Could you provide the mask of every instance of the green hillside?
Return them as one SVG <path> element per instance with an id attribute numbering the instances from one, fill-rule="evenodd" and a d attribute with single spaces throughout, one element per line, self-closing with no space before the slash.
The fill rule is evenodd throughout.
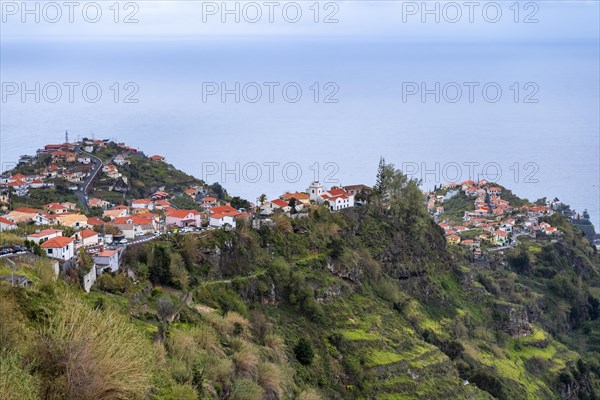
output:
<path id="1" fill-rule="evenodd" d="M 331 214 L 325 207 L 312 209 L 307 218 L 273 217 L 274 226 L 255 229 L 241 221 L 235 231 L 211 230 L 198 235 L 175 235 L 128 248 L 124 262 L 130 274 L 102 275 L 90 295 L 78 288 L 77 270 L 62 280 L 53 280 L 46 261 L 22 262 L 15 267 L 34 283 L 30 288 L 15 288 L 0 282 L 0 352 L 0 392 L 5 399 L 350 399 L 402 400 L 407 399 L 598 399 L 600 387 L 600 255 L 579 230 L 557 213 L 548 219 L 565 234 L 557 241 L 524 240 L 513 250 L 495 256 L 489 267 L 471 263 L 469 251 L 447 244 L 442 231 L 427 213 L 418 184 L 387 164 L 380 172 L 368 205 Z M 10 266 L 0 263 L 0 275 L 10 273 Z"/>

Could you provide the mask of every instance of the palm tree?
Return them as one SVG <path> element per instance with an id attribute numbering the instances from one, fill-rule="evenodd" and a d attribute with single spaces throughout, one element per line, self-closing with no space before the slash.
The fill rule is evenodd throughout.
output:
<path id="1" fill-rule="evenodd" d="M 14 193 L 14 188 L 9 186 L 8 191 L 8 210 L 12 210 L 12 201 Z"/>
<path id="2" fill-rule="evenodd" d="M 258 199 L 261 205 L 263 205 L 267 198 L 266 193 L 265 195 L 264 193 L 260 195 L 259 199 Z"/>

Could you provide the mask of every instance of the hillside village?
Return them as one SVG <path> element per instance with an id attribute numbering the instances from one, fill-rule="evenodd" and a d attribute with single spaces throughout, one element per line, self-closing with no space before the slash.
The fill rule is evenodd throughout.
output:
<path id="1" fill-rule="evenodd" d="M 160 155 L 147 156 L 133 147 L 107 140 L 85 140 L 76 143 L 49 144 L 38 150 L 36 156 L 23 156 L 14 170 L 0 178 L 0 206 L 4 211 L 0 218 L 0 231 L 12 231 L 25 238 L 28 248 L 59 261 L 61 270 L 65 270 L 84 253 L 92 257 L 93 265 L 84 279 L 84 288 L 88 291 L 98 275 L 106 271 L 115 272 L 119 270 L 123 253 L 128 246 L 171 234 L 198 234 L 211 229 L 234 229 L 241 220 L 255 228 L 274 225 L 272 217 L 279 214 L 294 218 L 308 217 L 309 209 L 325 205 L 331 212 L 364 205 L 372 188 L 363 184 L 326 188 L 319 182 L 313 182 L 303 191 L 287 192 L 269 201 L 264 194 L 260 196 L 257 204 L 227 194 L 218 184 L 210 186 L 175 169 Z M 444 232 L 449 244 L 464 246 L 471 250 L 475 258 L 483 258 L 485 248 L 502 248 L 514 246 L 520 236 L 557 240 L 562 236 L 560 230 L 541 219 L 552 215 L 562 203 L 551 201 L 541 204 L 530 204 L 514 196 L 506 189 L 489 182 L 468 180 L 459 184 L 447 184 L 425 194 L 427 209 Z M 2 248 L 3 256 L 27 250 L 18 246 Z M 178 180 L 159 179 L 166 172 L 178 176 Z M 144 170 L 153 182 L 144 186 Z M 43 204 L 44 199 L 53 200 Z"/>
<path id="2" fill-rule="evenodd" d="M 267 200 L 263 194 L 258 205 L 236 197 L 231 199 L 220 187 L 214 188 L 186 175 L 180 182 L 160 181 L 160 173 L 182 174 L 166 163 L 165 158 L 159 155 L 147 156 L 133 147 L 107 140 L 85 140 L 76 143 L 49 144 L 38 150 L 35 156 L 22 156 L 17 167 L 0 178 L 0 231 L 12 231 L 25 238 L 30 250 L 39 247 L 37 252 L 59 261 L 61 270 L 65 270 L 84 252 L 93 258 L 93 267 L 85 278 L 90 283 L 83 286 L 87 291 L 97 276 L 106 271 L 116 272 L 121 264 L 121 257 L 127 246 L 148 241 L 169 234 L 198 234 L 211 229 L 235 229 L 238 221 L 247 221 L 255 228 L 272 225 L 271 216 L 281 213 L 293 218 L 306 217 L 310 208 L 327 204 L 332 212 L 362 204 L 355 196 L 364 199 L 370 188 L 364 185 L 326 188 L 318 182 L 312 182 L 305 192 L 284 193 L 278 198 Z M 156 184 L 142 190 L 135 190 L 136 180 L 144 178 L 135 175 L 130 167 L 135 163 L 145 169 L 152 165 Z M 16 254 L 25 248 L 8 246 L 2 250 L 3 255 Z M 137 199 L 134 194 L 147 194 Z M 44 204 L 43 199 L 54 200 Z"/>
<path id="3" fill-rule="evenodd" d="M 426 193 L 427 203 L 427 209 L 444 231 L 448 243 L 465 246 L 472 249 L 476 257 L 482 257 L 481 247 L 515 247 L 518 236 L 526 236 L 532 238 L 544 238 L 556 240 L 561 236 L 560 230 L 547 222 L 541 221 L 541 217 L 550 217 L 561 203 L 557 201 L 548 201 L 543 204 L 526 204 L 520 199 L 515 199 L 507 189 L 486 181 L 475 182 L 470 179 L 459 184 L 443 184 L 440 189 Z"/>

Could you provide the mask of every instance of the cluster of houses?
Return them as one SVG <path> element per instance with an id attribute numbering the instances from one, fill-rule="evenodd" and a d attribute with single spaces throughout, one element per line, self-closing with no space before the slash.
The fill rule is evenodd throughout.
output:
<path id="1" fill-rule="evenodd" d="M 120 218 L 126 218 L 131 215 L 152 217 L 156 220 L 160 219 L 158 212 L 164 216 L 163 222 L 165 229 L 199 227 L 207 226 L 213 228 L 236 228 L 236 220 L 248 220 L 252 218 L 265 218 L 279 212 L 289 215 L 305 212 L 312 206 L 326 204 L 332 212 L 355 206 L 355 193 L 371 190 L 366 185 L 357 185 L 345 187 L 335 187 L 325 190 L 321 182 L 312 182 L 306 192 L 286 192 L 278 198 L 268 201 L 262 201 L 259 206 L 249 202 L 248 209 L 236 209 L 228 202 L 220 201 L 216 198 L 208 195 L 205 187 L 190 187 L 182 192 L 197 203 L 197 209 L 178 209 L 172 206 L 169 200 L 172 196 L 164 191 L 159 191 L 153 194 L 148 198 L 133 200 L 130 206 L 118 206 L 109 208 L 102 204 L 104 211 L 103 216 L 111 219 Z M 96 204 L 100 205 L 100 199 L 90 199 L 90 205 Z"/>
<path id="2" fill-rule="evenodd" d="M 62 179 L 74 185 L 76 185 L 83 181 L 89 174 L 93 168 L 91 159 L 87 156 L 75 153 L 75 145 L 71 143 L 63 144 L 48 144 L 43 148 L 38 150 L 35 156 L 22 156 L 18 164 L 28 164 L 34 167 L 36 173 L 29 175 L 18 173 L 10 176 L 4 175 L 0 177 L 0 191 L 7 190 L 11 190 L 16 194 L 24 197 L 29 194 L 29 190 L 34 189 L 48 188 L 54 186 L 53 180 Z"/>
<path id="3" fill-rule="evenodd" d="M 107 148 L 111 142 L 107 140 L 87 140 L 77 143 L 49 144 L 38 150 L 34 156 L 20 156 L 19 165 L 27 165 L 36 172 L 29 175 L 18 173 L 11 175 L 3 174 L 0 178 L 0 196 L 9 191 L 25 198 L 31 189 L 51 188 L 55 185 L 54 180 L 64 180 L 71 184 L 73 188 L 85 180 L 93 170 L 93 163 L 91 157 L 75 150 L 80 143 L 82 149 L 88 153 Z M 115 145 L 123 151 L 113 158 L 111 163 L 102 166 L 102 173 L 114 180 L 123 179 L 127 185 L 126 179 L 118 168 L 129 164 L 127 158 L 134 154 L 138 153 L 138 150 L 123 143 L 117 143 Z M 147 158 L 154 162 L 165 162 L 165 157 L 158 155 L 154 155 Z M 0 197 L 0 207 L 3 205 Z"/>
<path id="4" fill-rule="evenodd" d="M 15 230 L 24 225 L 35 225 L 36 231 L 25 236 L 29 242 L 38 244 L 45 255 L 62 263 L 70 263 L 83 251 L 91 255 L 94 265 L 82 278 L 84 290 L 89 291 L 99 275 L 107 271 L 118 272 L 123 247 L 113 246 L 113 239 L 120 238 L 134 240 L 142 236 L 154 237 L 169 230 L 179 230 L 183 232 L 203 227 L 230 229 L 236 228 L 236 221 L 255 218 L 270 221 L 267 217 L 275 213 L 284 213 L 288 215 L 305 212 L 311 207 L 327 203 L 330 210 L 335 211 L 355 206 L 354 194 L 340 187 L 334 187 L 326 191 L 319 182 L 312 182 L 306 192 L 286 192 L 279 198 L 269 201 L 265 201 L 258 207 L 251 203 L 249 209 L 236 209 L 229 202 L 219 201 L 216 197 L 206 196 L 205 188 L 192 186 L 182 193 L 197 201 L 198 209 L 179 209 L 172 206 L 169 200 L 172 196 L 164 191 L 157 191 L 148 198 L 132 200 L 129 205 L 115 205 L 105 200 L 95 197 L 88 200 L 88 206 L 102 210 L 102 218 L 87 216 L 78 210 L 77 205 L 70 202 L 54 202 L 44 205 L 41 209 L 22 207 L 11 210 L 0 218 L 0 231 Z M 109 226 L 118 232 L 118 237 L 105 233 Z M 361 185 L 361 191 L 370 189 Z"/>
<path id="5" fill-rule="evenodd" d="M 18 173 L 13 175 L 0 177 L 0 190 L 3 196 L 7 196 L 10 190 L 17 195 L 24 197 L 28 195 L 30 189 L 36 189 L 50 187 L 54 186 L 54 184 L 47 181 L 47 176 L 44 174 L 39 174 L 28 176 Z"/>
<path id="6" fill-rule="evenodd" d="M 0 231 L 19 230 L 33 233 L 23 234 L 29 242 L 38 244 L 45 255 L 62 263 L 70 263 L 83 251 L 89 253 L 94 261 L 94 268 L 83 277 L 86 290 L 94 283 L 96 276 L 107 270 L 117 271 L 119 267 L 119 257 L 125 246 L 113 246 L 114 242 L 126 243 L 130 240 L 148 240 L 163 233 L 200 231 L 206 228 L 234 229 L 240 220 L 259 220 L 272 222 L 268 216 L 281 213 L 289 216 L 305 215 L 310 208 L 325 205 L 332 211 L 339 211 L 361 203 L 355 198 L 361 193 L 366 194 L 371 189 L 364 185 L 336 186 L 326 189 L 319 181 L 312 182 L 304 192 L 287 192 L 272 201 L 262 197 L 258 205 L 249 202 L 246 208 L 233 207 L 231 203 L 211 196 L 208 189 L 203 186 L 194 186 L 177 193 L 169 193 L 162 187 L 147 198 L 133 199 L 122 205 L 116 205 L 107 200 L 97 197 L 86 198 L 90 212 L 84 213 L 73 202 L 53 202 L 37 208 L 27 206 L 10 208 L 11 195 L 27 197 L 31 189 L 52 187 L 54 179 L 63 179 L 76 185 L 82 182 L 93 170 L 94 164 L 90 156 L 77 150 L 78 146 L 87 153 L 99 152 L 110 146 L 110 161 L 102 164 L 102 174 L 116 181 L 126 180 L 119 168 L 128 166 L 132 157 L 145 156 L 136 149 L 121 143 L 114 143 L 107 140 L 85 140 L 77 143 L 49 144 L 38 150 L 35 156 L 23 156 L 20 161 L 28 167 L 20 170 L 36 171 L 29 176 L 20 173 L 0 176 L 0 212 Z M 180 209 L 171 203 L 176 196 L 187 196 L 194 201 L 195 207 L 188 209 Z M 150 162 L 165 162 L 165 157 L 158 155 L 147 157 Z"/>
<path id="7" fill-rule="evenodd" d="M 0 231 L 18 230 L 19 224 L 28 226 L 32 223 L 35 227 L 35 232 L 24 235 L 28 242 L 38 244 L 45 255 L 62 263 L 69 263 L 82 251 L 88 252 L 91 256 L 94 264 L 92 269 L 85 277 L 87 291 L 95 281 L 96 276 L 108 270 L 115 272 L 119 269 L 119 250 L 115 248 L 111 249 L 106 248 L 112 241 L 112 235 L 104 234 L 93 228 L 98 226 L 103 227 L 106 222 L 97 218 L 88 217 L 80 212 L 73 203 L 67 202 L 63 203 L 50 203 L 39 209 L 23 207 L 15 209 L 0 217 Z M 115 221 L 119 223 L 126 221 Z"/>
<path id="8" fill-rule="evenodd" d="M 546 222 L 540 222 L 540 218 L 554 214 L 551 202 L 545 205 L 530 205 L 515 207 L 506 200 L 502 198 L 503 188 L 485 181 L 474 182 L 470 179 L 459 184 L 452 183 L 444 185 L 438 190 L 426 193 L 427 208 L 444 231 L 448 242 L 452 244 L 460 244 L 473 249 L 475 254 L 481 254 L 480 243 L 486 242 L 493 246 L 506 246 L 514 244 L 518 236 L 525 235 L 536 238 L 538 235 L 557 236 L 561 234 L 557 228 Z M 444 203 L 456 196 L 462 191 L 466 196 L 473 198 L 474 210 L 465 211 L 461 223 L 457 224 L 444 217 Z M 464 234 L 468 231 L 472 234 Z"/>
<path id="9" fill-rule="evenodd" d="M 27 196 L 30 189 L 36 189 L 52 187 L 54 186 L 53 180 L 62 179 L 74 185 L 76 185 L 83 181 L 89 174 L 93 168 L 91 159 L 87 156 L 75 153 L 75 145 L 70 143 L 63 144 L 50 144 L 38 150 L 36 156 L 22 156 L 18 163 L 23 164 L 29 164 L 34 167 L 35 173 L 30 175 L 26 175 L 19 173 L 9 176 L 5 176 L 0 177 L 0 190 L 5 189 L 10 189 L 19 196 Z"/>
<path id="10" fill-rule="evenodd" d="M 141 236 L 152 235 L 182 228 L 236 228 L 236 221 L 254 218 L 265 218 L 277 212 L 285 213 L 289 215 L 306 211 L 311 207 L 326 203 L 332 212 L 355 206 L 355 196 L 350 190 L 370 190 L 366 185 L 351 186 L 349 190 L 342 187 L 335 187 L 325 190 L 320 182 L 312 182 L 306 192 L 287 192 L 278 198 L 270 201 L 265 201 L 258 207 L 251 203 L 249 209 L 235 209 L 229 202 L 221 201 L 214 197 L 204 195 L 206 190 L 201 187 L 191 187 L 182 192 L 195 200 L 199 206 L 195 209 L 179 209 L 171 205 L 169 200 L 172 196 L 164 191 L 157 191 L 148 198 L 132 200 L 129 205 L 115 205 L 105 200 L 95 197 L 88 199 L 88 206 L 101 209 L 102 218 L 87 216 L 78 209 L 76 204 L 69 202 L 53 202 L 45 205 L 40 209 L 25 207 L 13 209 L 0 217 L 0 230 L 13 230 L 18 228 L 18 224 L 32 224 L 39 228 L 36 233 L 28 235 L 27 239 L 42 244 L 48 256 L 66 261 L 74 257 L 80 248 L 88 249 L 110 244 L 113 236 L 100 234 L 108 226 L 115 228 L 119 236 L 125 239 L 135 239 Z M 76 232 L 69 237 L 63 236 L 63 231 L 68 227 Z"/>
<path id="11" fill-rule="evenodd" d="M 270 201 L 263 202 L 260 207 L 260 215 L 265 216 L 271 215 L 276 210 L 281 210 L 286 213 L 297 213 L 312 205 L 319 205 L 326 204 L 330 211 L 338 211 L 361 204 L 355 197 L 360 193 L 367 193 L 372 189 L 366 185 L 334 186 L 326 191 L 320 181 L 313 181 L 306 190 L 306 192 L 297 192 L 293 193 L 287 192 L 278 198 Z"/>

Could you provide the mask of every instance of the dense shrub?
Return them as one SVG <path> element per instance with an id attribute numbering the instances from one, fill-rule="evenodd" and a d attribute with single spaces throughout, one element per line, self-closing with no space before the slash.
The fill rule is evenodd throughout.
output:
<path id="1" fill-rule="evenodd" d="M 314 351 L 311 343 L 308 339 L 304 338 L 300 338 L 294 348 L 294 353 L 296 358 L 301 364 L 306 365 L 310 365 L 314 357 Z"/>

